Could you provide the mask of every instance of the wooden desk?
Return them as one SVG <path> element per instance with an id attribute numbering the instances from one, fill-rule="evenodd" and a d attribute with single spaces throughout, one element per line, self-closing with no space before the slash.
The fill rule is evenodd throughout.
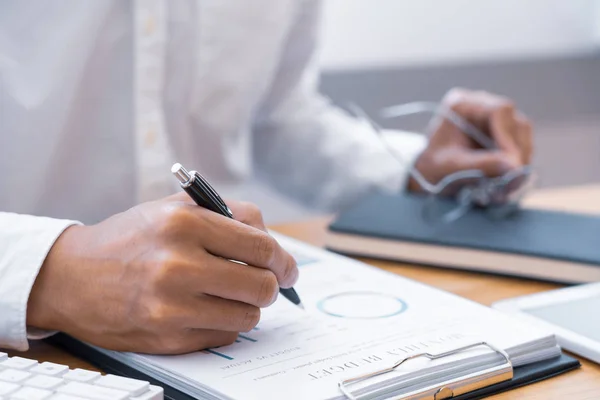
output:
<path id="1" fill-rule="evenodd" d="M 364 260 L 376 266 L 479 302 L 488 305 L 498 300 L 558 288 L 558 285 L 511 278 L 506 278 L 465 272 L 449 271 L 441 269 L 414 266 L 382 261 Z M 517 399 L 600 399 L 600 367 L 582 359 L 583 368 L 558 377 L 492 397 L 494 400 Z M 532 195 L 526 202 L 527 206 L 542 208 L 586 212 L 600 214 L 600 185 L 540 191 Z M 277 231 L 315 245 L 323 246 L 324 240 L 325 228 L 329 220 L 322 219 L 308 222 L 280 225 L 272 228 Z M 32 343 L 31 350 L 21 356 L 60 363 L 75 367 L 94 369 L 91 365 L 71 355 L 43 343 Z"/>

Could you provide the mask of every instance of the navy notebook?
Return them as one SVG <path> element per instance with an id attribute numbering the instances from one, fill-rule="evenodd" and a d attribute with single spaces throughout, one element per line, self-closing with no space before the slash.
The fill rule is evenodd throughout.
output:
<path id="1" fill-rule="evenodd" d="M 480 209 L 475 209 L 453 222 L 430 221 L 423 217 L 424 197 L 412 194 L 375 195 L 344 211 L 329 227 L 326 243 L 327 249 L 355 256 L 364 256 L 413 263 L 524 277 L 564 283 L 579 283 L 600 281 L 600 217 L 549 211 L 522 209 L 503 219 L 494 219 Z"/>

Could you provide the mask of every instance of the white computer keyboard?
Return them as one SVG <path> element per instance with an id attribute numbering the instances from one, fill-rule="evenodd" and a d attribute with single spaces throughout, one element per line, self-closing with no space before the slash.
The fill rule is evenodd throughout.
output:
<path id="1" fill-rule="evenodd" d="M 19 357 L 9 357 L 4 353 L 0 353 L 0 400 L 133 400 L 164 400 L 164 394 L 162 388 L 151 385 L 147 382 L 113 375 L 104 375 L 90 370 L 76 369 L 71 370 L 68 366 L 46 362 L 38 363 L 38 361 Z"/>

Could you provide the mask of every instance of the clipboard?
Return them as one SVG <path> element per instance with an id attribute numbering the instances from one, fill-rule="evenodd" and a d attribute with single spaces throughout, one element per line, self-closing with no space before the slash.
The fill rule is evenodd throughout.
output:
<path id="1" fill-rule="evenodd" d="M 432 360 L 439 359 L 478 347 L 486 347 L 501 355 L 505 361 L 500 365 L 494 366 L 479 372 L 450 379 L 442 383 L 416 390 L 403 395 L 389 398 L 391 400 L 446 400 L 486 387 L 510 380 L 514 377 L 514 368 L 507 353 L 487 342 L 479 342 L 459 347 L 439 353 L 428 353 L 428 352 L 413 354 L 401 359 L 390 367 L 342 380 L 338 384 L 341 393 L 349 400 L 367 400 L 373 398 L 381 398 L 377 392 L 366 396 L 354 395 L 351 390 L 352 385 L 369 380 L 375 377 L 391 373 L 405 363 L 411 360 L 423 357 Z"/>
<path id="2" fill-rule="evenodd" d="M 467 400 L 477 400 L 550 378 L 578 368 L 582 365 L 577 359 L 564 354 L 554 359 L 538 362 L 523 366 L 513 367 L 505 352 L 494 347 L 485 342 L 480 342 L 436 354 L 421 353 L 408 356 L 388 368 L 372 372 L 371 374 L 347 378 L 338 383 L 338 387 L 342 386 L 347 388 L 360 381 L 390 372 L 404 363 L 420 357 L 431 358 L 439 358 L 444 357 L 479 346 L 487 347 L 503 355 L 508 362 L 496 367 L 470 375 L 447 381 L 440 385 L 421 390 L 417 393 L 411 393 L 411 397 L 390 397 L 396 400 L 402 399 Z M 105 372 L 148 381 L 152 384 L 163 387 L 166 400 L 195 400 L 195 398 L 178 390 L 143 372 L 124 364 L 65 334 L 61 333 L 44 340 L 51 344 L 62 348 L 86 360 Z M 351 394 L 345 398 L 365 400 L 365 397 L 355 396 Z"/>

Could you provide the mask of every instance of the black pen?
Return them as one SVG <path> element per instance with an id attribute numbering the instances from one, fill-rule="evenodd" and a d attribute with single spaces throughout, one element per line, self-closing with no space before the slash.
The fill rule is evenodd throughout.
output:
<path id="1" fill-rule="evenodd" d="M 188 172 L 181 164 L 177 163 L 173 165 L 171 172 L 176 176 L 179 181 L 181 186 L 197 205 L 227 217 L 233 218 L 233 214 L 229 208 L 218 194 L 212 187 L 204 177 L 195 171 Z M 286 289 L 280 288 L 280 293 L 291 302 L 299 307 L 304 308 L 298 295 L 294 288 L 290 288 Z"/>

